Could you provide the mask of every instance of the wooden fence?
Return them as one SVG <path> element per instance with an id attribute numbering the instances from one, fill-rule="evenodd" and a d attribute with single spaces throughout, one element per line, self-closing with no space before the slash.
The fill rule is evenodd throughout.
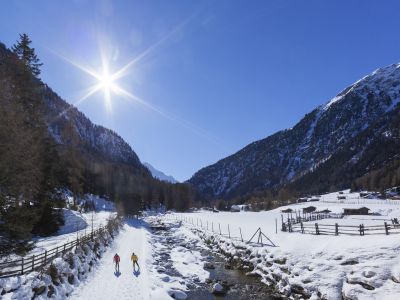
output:
<path id="1" fill-rule="evenodd" d="M 367 235 L 374 235 L 381 234 L 386 235 L 400 233 L 400 225 L 389 224 L 385 222 L 381 225 L 371 225 L 365 226 L 364 224 L 354 225 L 339 225 L 338 223 L 332 224 L 325 224 L 313 223 L 315 224 L 306 223 L 300 222 L 302 223 L 292 225 L 288 231 L 291 232 L 297 232 L 314 234 L 319 235 L 358 235 L 362 236 Z"/>
<path id="2" fill-rule="evenodd" d="M 262 232 L 261 227 L 257 229 L 250 239 L 246 240 L 243 236 L 241 227 L 234 227 L 229 224 L 225 224 L 225 226 L 221 226 L 221 224 L 216 222 L 205 220 L 205 221 L 200 218 L 194 218 L 180 215 L 179 217 L 175 215 L 166 217 L 173 220 L 182 222 L 201 229 L 230 239 L 235 240 L 249 244 L 254 244 L 264 246 L 278 247 L 267 235 Z"/>
<path id="3" fill-rule="evenodd" d="M 284 217 L 283 213 L 281 216 L 282 225 L 281 230 L 284 231 L 290 231 L 290 229 L 293 225 L 302 223 L 307 222 L 316 221 L 326 219 L 339 219 L 343 218 L 343 214 L 329 213 L 303 213 L 303 215 L 299 214 L 295 213 L 287 213 L 287 217 Z"/>
<path id="4" fill-rule="evenodd" d="M 94 237 L 99 235 L 103 233 L 107 229 L 108 225 L 106 225 L 97 229 L 89 234 L 79 237 L 75 240 L 56 247 L 52 249 L 47 250 L 40 254 L 27 257 L 22 257 L 21 259 L 10 261 L 0 263 L 0 278 L 2 278 L 26 274 L 35 271 L 39 270 L 51 262 L 56 258 L 63 255 L 71 250 L 80 244 L 94 239 Z"/>
<path id="5" fill-rule="evenodd" d="M 381 234 L 386 235 L 400 233 L 400 224 L 397 224 L 392 220 L 391 224 L 385 221 L 380 225 L 367 225 L 362 224 L 356 225 L 341 225 L 337 223 L 333 224 L 322 224 L 317 222 L 313 223 L 312 221 L 315 221 L 329 218 L 331 219 L 343 217 L 336 214 L 327 214 L 325 215 L 319 215 L 309 216 L 306 218 L 290 218 L 285 222 L 282 215 L 282 231 L 292 232 L 296 232 L 320 235 L 357 235 L 361 236 L 368 235 L 376 235 Z"/>

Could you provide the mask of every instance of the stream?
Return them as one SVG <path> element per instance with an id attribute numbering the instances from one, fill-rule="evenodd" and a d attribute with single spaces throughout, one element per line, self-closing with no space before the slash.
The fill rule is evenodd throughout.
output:
<path id="1" fill-rule="evenodd" d="M 188 289 L 185 293 L 187 294 L 189 300 L 246 300 L 250 299 L 255 300 L 281 299 L 283 298 L 275 294 L 272 288 L 262 283 L 259 277 L 255 276 L 247 276 L 244 271 L 236 269 L 226 268 L 226 260 L 221 254 L 217 254 L 206 248 L 202 242 L 198 240 L 190 240 L 174 236 L 171 227 L 162 223 L 158 223 L 158 226 L 151 226 L 151 231 L 154 244 L 162 245 L 159 249 L 155 248 L 155 253 L 154 257 L 157 264 L 158 272 L 163 273 L 168 276 L 182 277 Z M 197 251 L 201 254 L 203 262 L 208 266 L 205 268 L 209 273 L 209 278 L 204 282 L 198 279 L 195 275 L 191 278 L 183 276 L 175 269 L 170 254 L 172 249 L 179 246 L 183 247 L 191 251 Z M 215 283 L 220 283 L 224 288 L 225 292 L 221 295 L 213 295 L 212 288 Z"/>

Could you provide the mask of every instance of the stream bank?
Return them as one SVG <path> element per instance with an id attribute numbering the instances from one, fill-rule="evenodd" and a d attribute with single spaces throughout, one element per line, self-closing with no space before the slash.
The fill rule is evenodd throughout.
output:
<path id="1" fill-rule="evenodd" d="M 172 278 L 179 278 L 179 282 L 184 288 L 184 290 L 178 291 L 171 290 L 170 294 L 173 298 L 180 299 L 205 300 L 243 300 L 252 299 L 256 300 L 281 299 L 286 299 L 274 291 L 273 287 L 267 285 L 262 282 L 257 274 L 246 275 L 249 271 L 248 266 L 239 266 L 232 263 L 229 259 L 222 254 L 211 250 L 202 240 L 195 236 L 177 234 L 177 231 L 182 230 L 180 222 L 164 222 L 160 219 L 156 218 L 149 221 L 152 237 L 152 243 L 154 246 L 154 258 L 157 272 L 164 274 L 165 282 L 170 282 Z M 177 263 L 175 253 L 176 249 L 180 249 L 183 258 L 188 253 L 198 258 L 201 270 L 188 264 L 186 269 L 181 267 L 188 263 L 183 260 Z M 205 269 L 208 273 L 203 273 Z"/>

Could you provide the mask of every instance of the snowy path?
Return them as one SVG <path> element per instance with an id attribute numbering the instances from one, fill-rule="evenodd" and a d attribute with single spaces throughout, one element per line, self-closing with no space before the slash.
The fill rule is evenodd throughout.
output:
<path id="1" fill-rule="evenodd" d="M 141 225 L 140 221 L 129 221 L 123 228 L 115 240 L 112 247 L 105 254 L 101 260 L 100 265 L 96 267 L 93 273 L 89 275 L 88 279 L 79 286 L 72 294 L 72 299 L 129 299 L 146 300 L 150 298 L 149 291 L 150 293 L 149 275 L 146 266 L 146 261 L 150 255 L 148 251 L 146 232 L 146 228 Z M 140 273 L 133 273 L 132 265 L 130 258 L 132 251 L 138 255 L 141 268 Z M 120 269 L 120 274 L 118 277 L 114 272 L 113 256 L 116 252 L 121 256 Z"/>

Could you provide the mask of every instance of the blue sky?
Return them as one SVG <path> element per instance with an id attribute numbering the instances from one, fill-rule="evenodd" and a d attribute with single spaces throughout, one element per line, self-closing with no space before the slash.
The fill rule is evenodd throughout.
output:
<path id="1" fill-rule="evenodd" d="M 41 78 L 69 103 L 76 103 L 88 88 L 96 82 L 94 78 L 64 60 L 60 56 L 96 70 L 101 70 L 100 49 L 108 55 L 111 69 L 115 71 L 150 48 L 129 70 L 129 74 L 118 81 L 118 85 L 144 100 L 153 108 L 117 95 L 112 95 L 112 111 L 106 110 L 103 93 L 98 92 L 79 104 L 78 108 L 94 122 L 113 129 L 131 145 L 142 161 L 148 161 L 157 168 L 182 180 L 187 179 L 197 170 L 235 152 L 251 142 L 293 125 L 315 107 L 326 102 L 348 85 L 377 68 L 400 61 L 400 36 L 398 30 L 398 15 L 400 5 L 398 1 L 335 0 L 329 1 L 233 1 L 229 0 L 201 1 L 174 0 L 166 1 L 40 1 L 8 1 L 3 3 L 0 12 L 0 41 L 11 47 L 21 32 L 30 34 L 43 65 Z"/>

